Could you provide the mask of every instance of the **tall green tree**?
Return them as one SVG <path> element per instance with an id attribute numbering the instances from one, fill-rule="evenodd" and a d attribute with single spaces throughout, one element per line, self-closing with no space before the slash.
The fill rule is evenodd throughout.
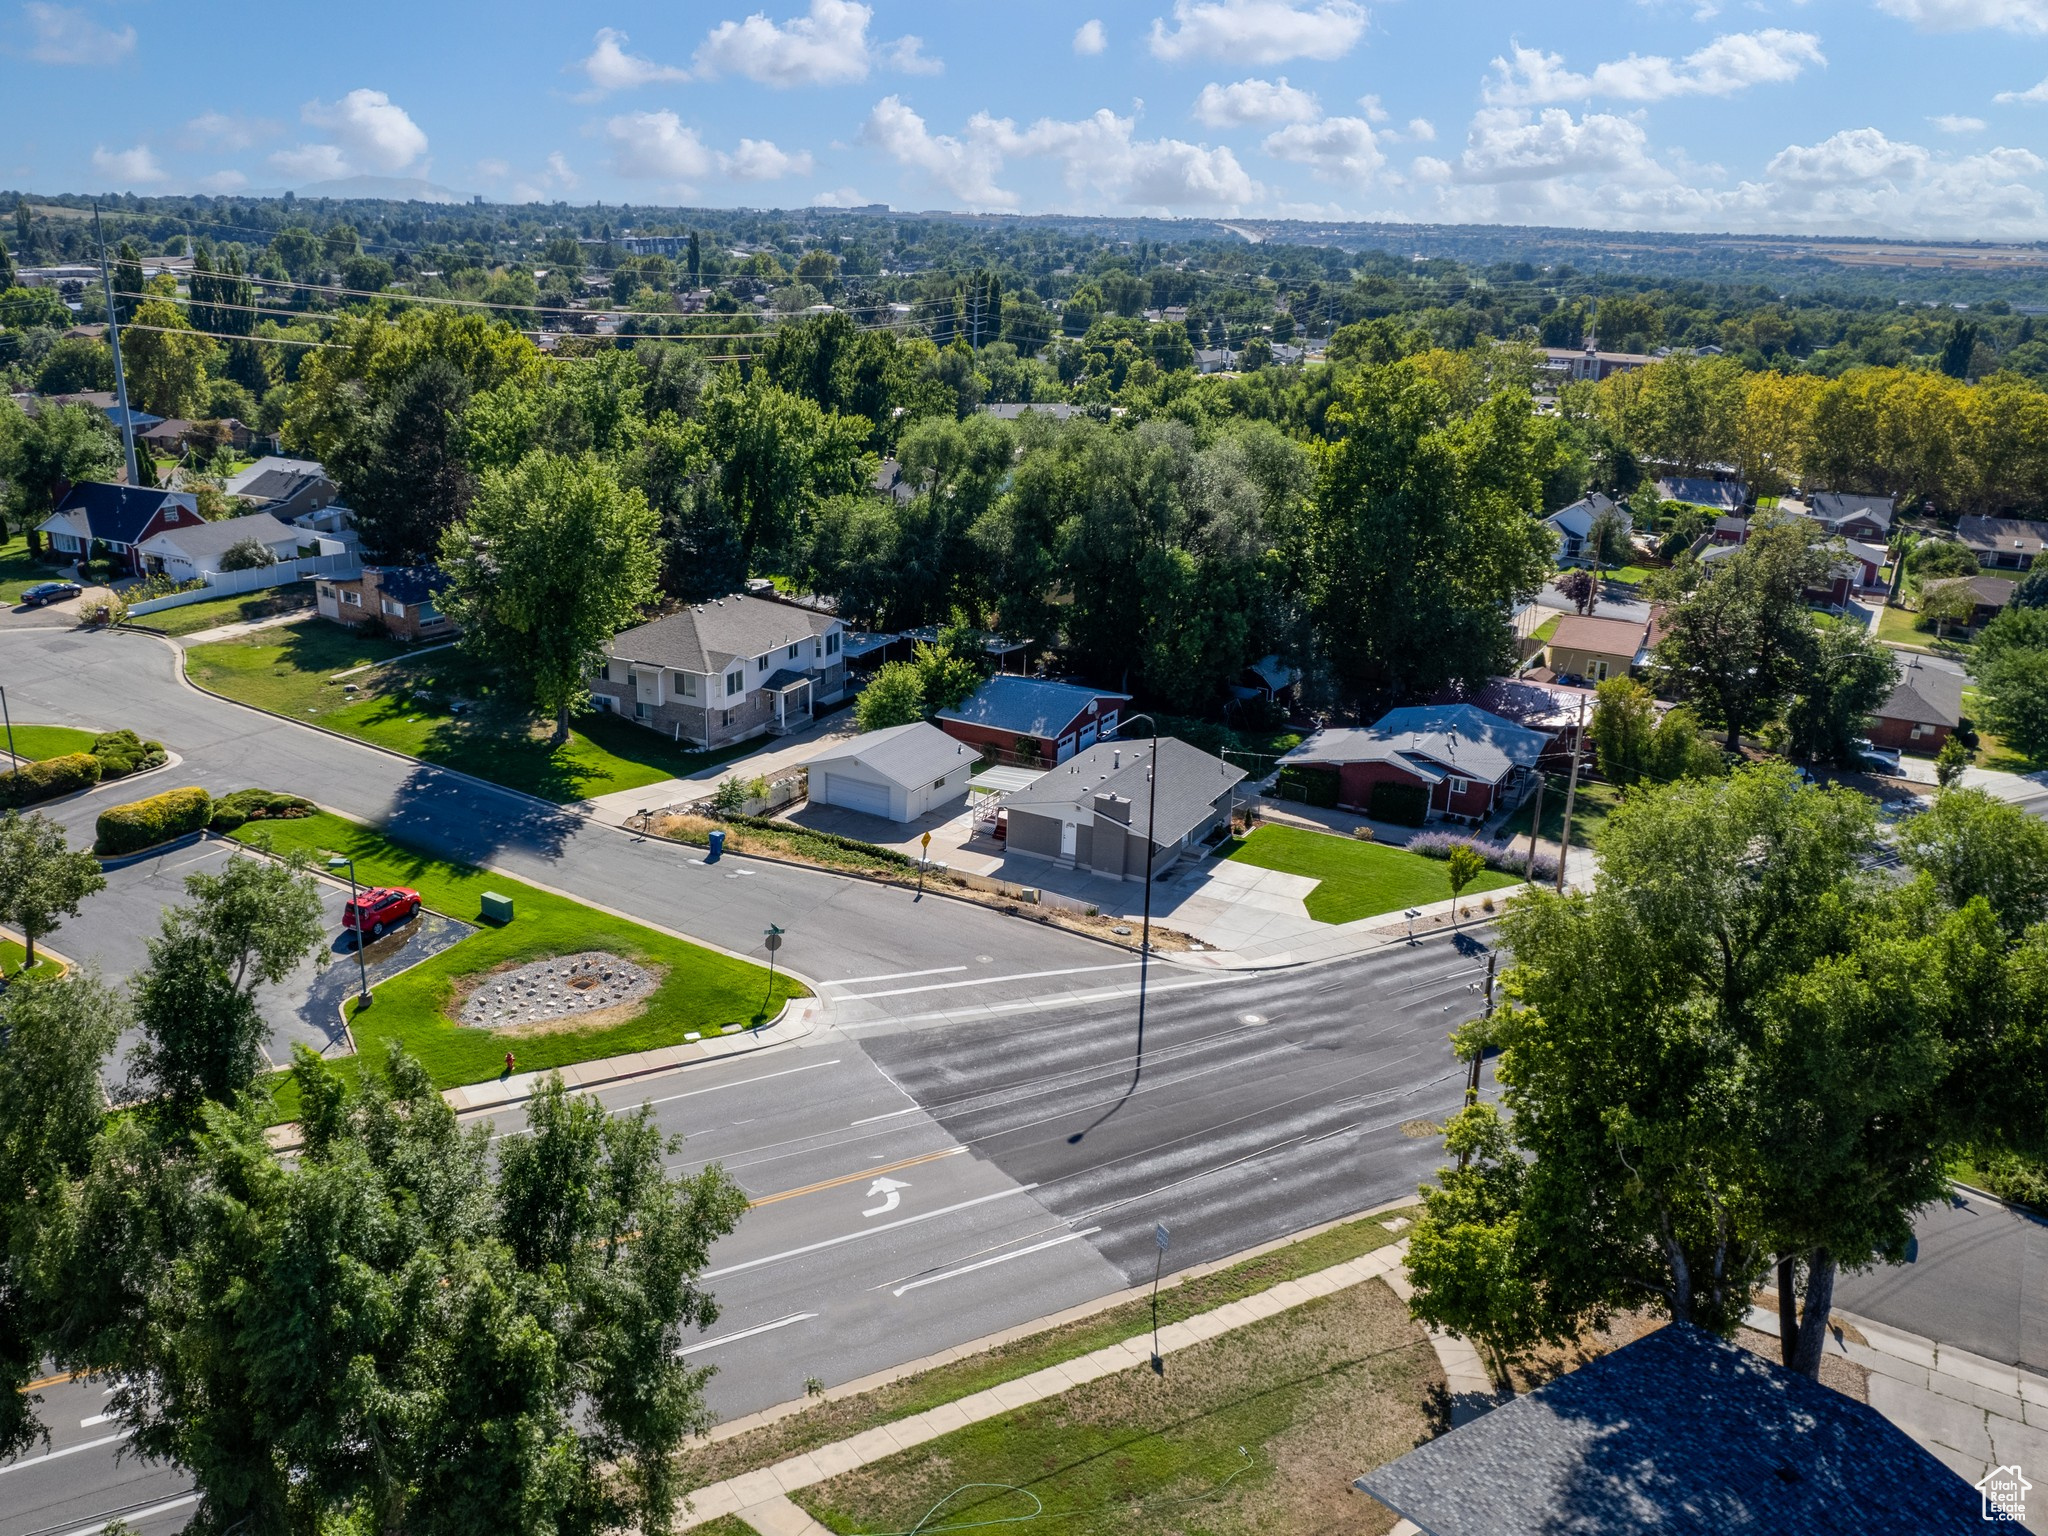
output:
<path id="1" fill-rule="evenodd" d="M 609 465 L 589 454 L 577 459 L 534 452 L 510 470 L 487 475 L 466 520 L 448 531 L 442 543 L 442 562 L 454 583 L 443 606 L 465 628 L 462 644 L 486 664 L 509 672 L 540 712 L 554 719 L 554 743 L 567 741 L 570 711 L 587 697 L 588 678 L 605 662 L 607 643 L 655 598 L 657 518 L 639 491 L 622 488 Z"/>
<path id="2" fill-rule="evenodd" d="M 1926 877 L 1944 902 L 1958 909 L 1981 897 L 1997 920 L 2015 937 L 2048 918 L 2048 825 L 2017 806 L 1975 789 L 1945 788 L 1929 810 L 1900 822 L 1897 834 L 1901 854 L 1909 866 Z"/>
<path id="3" fill-rule="evenodd" d="M 123 323 L 122 348 L 130 402 L 139 408 L 164 417 L 186 417 L 201 410 L 209 367 L 219 353 L 214 341 L 194 330 L 181 306 L 164 299 L 151 299 L 138 305 L 131 319 Z"/>
<path id="4" fill-rule="evenodd" d="M 1900 671 L 1895 653 L 1857 623 L 1845 622 L 1815 628 L 1809 660 L 1799 680 L 1786 715 L 1794 752 L 1808 760 L 1860 768 L 1862 759 L 1855 744 L 1898 683 Z"/>
<path id="5" fill-rule="evenodd" d="M 123 240 L 118 248 L 111 278 L 114 291 L 114 312 L 120 324 L 128 324 L 144 300 L 145 291 L 140 254 L 131 242 Z"/>
<path id="6" fill-rule="evenodd" d="M 34 417 L 26 417 L 11 400 L 0 406 L 0 506 L 14 529 L 31 531 L 31 545 L 40 546 L 40 536 L 32 533 L 54 511 L 60 485 L 111 477 L 121 460 L 120 444 L 106 417 L 88 405 L 61 406 L 45 403 Z"/>
<path id="7" fill-rule="evenodd" d="M 759 560 L 781 562 L 820 499 L 861 490 L 872 469 L 863 446 L 870 430 L 867 420 L 824 411 L 810 401 L 775 386 L 758 371 L 748 380 L 728 371 L 702 401 L 701 427 L 721 496 L 738 525 L 743 566 L 750 575 Z"/>
<path id="8" fill-rule="evenodd" d="M 35 942 L 58 928 L 60 917 L 76 916 L 84 899 L 107 885 L 97 860 L 89 851 L 69 849 L 63 827 L 39 814 L 24 816 L 11 809 L 0 823 L 0 914 L 23 935 L 26 966 L 35 963 Z"/>
<path id="9" fill-rule="evenodd" d="M 1982 722 L 2011 749 L 2036 762 L 2048 762 L 2048 608 L 2006 608 L 1979 633 L 1967 663 L 1977 685 Z"/>
<path id="10" fill-rule="evenodd" d="M 431 353 L 403 372 L 374 412 L 353 447 L 337 466 L 367 550 L 394 563 L 431 559 L 445 531 L 460 519 L 475 491 L 475 480 L 464 458 L 459 423 L 469 399 L 468 382 L 452 359 Z"/>

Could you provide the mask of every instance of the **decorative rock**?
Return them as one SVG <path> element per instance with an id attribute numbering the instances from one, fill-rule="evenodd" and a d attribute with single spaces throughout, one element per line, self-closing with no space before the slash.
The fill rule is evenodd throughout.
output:
<path id="1" fill-rule="evenodd" d="M 495 1028 L 547 1021 L 614 1008 L 641 1001 L 655 989 L 655 977 L 643 968 L 609 953 L 593 952 L 537 962 L 483 981 L 472 993 L 460 1010 L 461 1023 L 474 1027 Z"/>

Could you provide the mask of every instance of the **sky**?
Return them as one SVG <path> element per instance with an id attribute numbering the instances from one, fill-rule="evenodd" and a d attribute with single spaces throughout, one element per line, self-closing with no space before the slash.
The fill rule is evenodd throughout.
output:
<path id="1" fill-rule="evenodd" d="M 486 199 L 768 207 L 886 203 L 898 208 L 1570 225 L 1597 228 L 2048 239 L 2048 0 L 1378 0 L 1041 0 L 998 6 L 983 0 L 774 0 L 760 12 L 721 0 L 564 6 L 523 1 L 232 7 L 205 0 L 0 0 L 0 185 L 49 192 L 261 192 L 355 176 L 416 178 Z"/>

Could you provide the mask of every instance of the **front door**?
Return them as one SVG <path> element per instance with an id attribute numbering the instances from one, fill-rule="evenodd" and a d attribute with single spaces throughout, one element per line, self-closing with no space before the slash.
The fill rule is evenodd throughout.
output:
<path id="1" fill-rule="evenodd" d="M 1060 856 L 1063 861 L 1071 862 L 1075 859 L 1077 852 L 1077 824 L 1072 822 L 1063 822 L 1061 827 L 1060 842 Z"/>

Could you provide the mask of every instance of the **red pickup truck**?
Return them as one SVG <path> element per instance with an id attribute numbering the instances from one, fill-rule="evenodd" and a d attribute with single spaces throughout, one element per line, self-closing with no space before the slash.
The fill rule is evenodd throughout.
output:
<path id="1" fill-rule="evenodd" d="M 419 910 L 421 903 L 419 893 L 412 889 L 380 887 L 361 891 L 344 909 L 342 925 L 345 931 L 367 932 L 372 938 L 381 937 L 387 930 L 410 920 Z"/>

